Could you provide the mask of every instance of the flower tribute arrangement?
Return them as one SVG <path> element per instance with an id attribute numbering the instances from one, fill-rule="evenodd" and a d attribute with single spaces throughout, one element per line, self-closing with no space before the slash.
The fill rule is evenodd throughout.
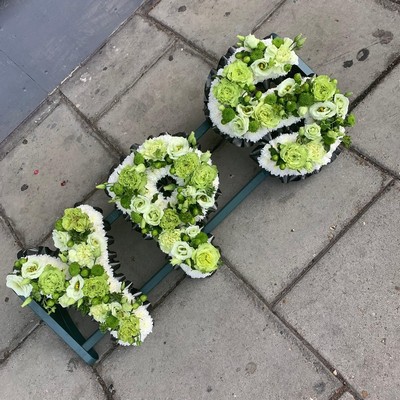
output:
<path id="1" fill-rule="evenodd" d="M 15 261 L 13 274 L 7 276 L 6 285 L 15 291 L 17 295 L 25 297 L 24 306 L 34 300 L 50 313 L 56 312 L 56 305 L 65 308 L 72 306 L 97 321 L 102 331 L 110 331 L 111 335 L 122 345 L 139 345 L 152 330 L 153 322 L 145 304 L 147 296 L 141 293 L 131 294 L 129 286 L 114 276 L 114 271 L 109 261 L 108 244 L 101 213 L 86 204 L 75 208 L 66 209 L 62 218 L 57 221 L 53 233 L 53 240 L 59 251 L 54 253 L 24 256 Z M 58 258 L 53 255 L 58 254 Z"/>
<path id="2" fill-rule="evenodd" d="M 212 164 L 210 152 L 200 152 L 193 132 L 187 137 L 163 134 L 155 138 L 149 138 L 141 146 L 132 146 L 132 152 L 113 172 L 106 183 L 96 187 L 100 189 L 106 189 L 117 208 L 129 216 L 135 228 L 146 236 L 154 238 L 162 251 L 171 257 L 171 264 L 180 266 L 191 277 L 207 277 L 220 266 L 220 254 L 218 249 L 210 243 L 212 239 L 197 226 L 215 206 L 219 183 L 217 167 Z"/>
<path id="3" fill-rule="evenodd" d="M 294 51 L 303 47 L 305 40 L 300 34 L 293 39 L 277 37 L 260 40 L 251 35 L 238 37 L 240 41 L 237 48 L 232 49 L 221 59 L 218 71 L 211 71 L 209 80 L 206 84 L 206 113 L 216 129 L 236 144 L 263 143 L 253 154 L 262 168 L 286 181 L 302 178 L 318 171 L 333 160 L 339 152 L 338 146 L 342 143 L 346 147 L 350 147 L 351 141 L 344 128 L 355 125 L 355 116 L 348 113 L 350 92 L 342 94 L 337 86 L 337 80 L 325 75 L 308 77 L 298 73 L 289 74 L 293 66 L 298 64 L 298 57 Z"/>

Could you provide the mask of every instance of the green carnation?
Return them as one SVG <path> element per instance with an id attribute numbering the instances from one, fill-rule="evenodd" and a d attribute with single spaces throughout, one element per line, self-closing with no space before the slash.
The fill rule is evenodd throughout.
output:
<path id="1" fill-rule="evenodd" d="M 109 293 L 109 285 L 106 274 L 101 276 L 97 276 L 91 277 L 85 280 L 85 283 L 83 287 L 83 295 L 92 299 L 96 297 L 103 297 Z"/>
<path id="2" fill-rule="evenodd" d="M 118 331 L 118 339 L 123 342 L 131 344 L 135 343 L 135 339 L 140 333 L 140 320 L 133 314 L 120 320 Z"/>
<path id="3" fill-rule="evenodd" d="M 259 104 L 256 108 L 254 114 L 255 119 L 264 127 L 268 128 L 272 128 L 276 127 L 279 123 L 280 122 L 280 118 L 279 114 L 275 111 L 275 109 L 272 105 L 259 103 Z"/>
<path id="4" fill-rule="evenodd" d="M 77 232 L 85 232 L 91 228 L 91 223 L 87 214 L 86 214 L 79 208 L 69 208 L 64 211 L 64 215 L 62 218 L 62 227 L 67 231 L 73 230 Z"/>
<path id="5" fill-rule="evenodd" d="M 150 139 L 146 140 L 140 148 L 140 152 L 144 157 L 146 159 L 154 161 L 160 160 L 164 160 L 164 159 L 167 154 L 167 146 L 165 142 L 162 138 L 156 138 L 154 139 Z"/>
<path id="6" fill-rule="evenodd" d="M 251 69 L 247 65 L 247 64 L 240 60 L 237 60 L 224 68 L 222 75 L 228 79 L 232 82 L 235 82 L 241 86 L 253 84 L 253 74 Z"/>
<path id="7" fill-rule="evenodd" d="M 62 270 L 49 264 L 45 268 L 39 277 L 38 281 L 39 289 L 44 295 L 48 295 L 52 296 L 56 293 L 60 293 L 64 291 L 65 287 L 65 278 L 66 280 L 65 274 Z"/>
<path id="8" fill-rule="evenodd" d="M 213 181 L 214 181 L 218 174 L 217 167 L 215 166 L 211 166 L 207 164 L 203 164 L 203 165 L 196 169 L 191 179 L 191 184 L 197 188 L 198 189 L 205 189 L 212 186 Z"/>
<path id="9" fill-rule="evenodd" d="M 177 229 L 173 230 L 168 230 L 164 231 L 159 235 L 158 239 L 160 247 L 161 250 L 165 253 L 169 254 L 175 242 L 177 242 L 181 240 L 181 231 Z"/>
<path id="10" fill-rule="evenodd" d="M 220 254 L 219 250 L 209 243 L 204 243 L 199 245 L 199 246 L 193 253 L 192 258 L 195 264 L 194 268 L 203 273 L 210 273 L 218 268 L 218 263 L 220 259 Z"/>
<path id="11" fill-rule="evenodd" d="M 168 209 L 164 211 L 164 215 L 161 219 L 160 225 L 162 229 L 168 230 L 173 229 L 178 226 L 179 226 L 180 222 L 181 222 L 177 213 L 177 212 L 171 209 Z"/>
<path id="12" fill-rule="evenodd" d="M 177 176 L 184 179 L 191 175 L 196 169 L 199 166 L 200 162 L 199 158 L 197 154 L 193 152 L 184 155 L 180 157 L 174 161 L 175 173 Z"/>
<path id="13" fill-rule="evenodd" d="M 306 147 L 298 143 L 287 143 L 281 145 L 280 153 L 280 157 L 284 160 L 286 164 L 289 169 L 298 170 L 304 168 L 308 157 L 308 153 Z"/>
<path id="14" fill-rule="evenodd" d="M 215 97 L 221 104 L 225 105 L 229 105 L 233 107 L 237 106 L 239 102 L 239 98 L 242 91 L 240 87 L 236 83 L 232 82 L 227 79 L 223 79 L 213 87 L 213 93 Z"/>
<path id="15" fill-rule="evenodd" d="M 118 177 L 118 181 L 121 185 L 129 190 L 141 192 L 145 186 L 147 182 L 147 178 L 144 172 L 137 172 L 137 167 L 133 165 L 128 165 L 122 169 Z"/>
<path id="16" fill-rule="evenodd" d="M 316 164 L 320 164 L 322 160 L 326 153 L 323 145 L 322 142 L 311 141 L 305 145 L 307 149 L 308 155 L 308 161 L 309 161 Z"/>
<path id="17" fill-rule="evenodd" d="M 68 258 L 70 262 L 75 262 L 82 266 L 86 266 L 90 268 L 95 264 L 95 259 L 101 254 L 97 253 L 97 248 L 94 248 L 88 244 L 82 243 L 75 246 L 68 253 Z"/>
<path id="18" fill-rule="evenodd" d="M 334 95 L 336 91 L 336 81 L 332 81 L 328 76 L 324 75 L 320 75 L 314 79 L 313 83 L 312 92 L 316 101 L 324 102 L 330 100 Z"/>

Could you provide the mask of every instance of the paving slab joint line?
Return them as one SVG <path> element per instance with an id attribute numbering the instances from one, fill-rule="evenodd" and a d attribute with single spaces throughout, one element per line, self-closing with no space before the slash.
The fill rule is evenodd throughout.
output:
<path id="1" fill-rule="evenodd" d="M 351 394 L 356 400 L 364 400 L 359 394 L 353 391 L 350 391 L 348 387 L 344 386 L 343 386 L 337 390 L 332 396 L 329 400 L 338 400 L 342 399 L 342 396 L 347 393 Z"/>
<path id="2" fill-rule="evenodd" d="M 148 73 L 177 43 L 177 38 L 172 38 L 167 46 L 159 55 L 159 56 L 154 58 L 147 67 L 143 69 L 139 75 L 134 81 L 129 84 L 122 90 L 113 97 L 111 101 L 100 110 L 95 117 L 92 118 L 86 117 L 87 119 L 92 121 L 95 124 L 108 112 L 120 101 L 122 97 L 138 83 L 140 79 Z M 72 104 L 74 103 L 70 100 L 69 100 Z M 68 98 L 65 94 L 63 95 Z"/>
<path id="3" fill-rule="evenodd" d="M 119 158 L 124 154 L 117 148 L 102 132 L 93 122 L 82 113 L 82 111 L 77 108 L 67 96 L 66 97 L 60 89 L 59 91 L 62 101 L 88 126 L 89 126 L 94 134 L 93 137 L 98 140 L 101 145 L 107 150 L 111 152 L 115 156 Z"/>
<path id="4" fill-rule="evenodd" d="M 151 23 L 159 29 L 163 31 L 168 34 L 172 34 L 173 35 L 180 40 L 185 44 L 195 50 L 198 54 L 202 56 L 205 60 L 211 67 L 215 67 L 218 63 L 218 59 L 213 56 L 206 51 L 195 44 L 190 40 L 186 38 L 161 21 L 150 15 L 138 12 L 138 16 L 139 15 L 146 20 Z"/>
<path id="5" fill-rule="evenodd" d="M 106 384 L 104 380 L 97 369 L 95 367 L 91 367 L 93 372 L 105 395 L 107 400 L 114 400 L 113 392 Z"/>
<path id="6" fill-rule="evenodd" d="M 0 367 L 1 367 L 6 364 L 8 360 L 12 355 L 12 354 L 20 348 L 24 343 L 40 326 L 44 325 L 43 321 L 39 321 L 36 325 L 32 327 L 32 328 L 14 347 L 10 349 L 6 349 L 4 353 L 2 358 L 0 360 Z"/>
<path id="7" fill-rule="evenodd" d="M 11 234 L 17 243 L 20 248 L 22 249 L 24 248 L 24 244 L 22 239 L 21 239 L 17 229 L 15 228 L 9 218 L 8 218 L 6 213 L 2 205 L 0 203 L 0 217 L 9 230 Z"/>
<path id="8" fill-rule="evenodd" d="M 271 307 L 271 306 L 265 298 L 243 277 L 229 261 L 222 257 L 224 263 L 229 270 L 235 275 L 237 279 L 241 281 L 244 287 L 257 298 L 260 302 L 264 304 L 269 311 L 286 327 L 290 333 L 294 335 L 304 347 L 308 350 L 320 361 L 322 365 L 330 371 L 332 375 L 340 381 L 345 388 L 350 389 L 356 393 L 349 383 L 346 380 L 343 375 L 320 354 L 306 339 L 301 336 L 293 326 L 280 315 L 275 311 Z M 361 398 L 356 400 L 362 400 Z"/>
<path id="9" fill-rule="evenodd" d="M 373 205 L 395 184 L 395 180 L 393 178 L 375 194 L 356 214 L 338 233 L 312 260 L 284 289 L 277 295 L 271 303 L 271 309 L 275 310 L 276 306 L 310 271 L 330 250 L 348 231 L 353 225 L 357 223 L 360 219 L 370 208 Z"/>
<path id="10" fill-rule="evenodd" d="M 389 64 L 383 72 L 374 79 L 370 85 L 351 102 L 349 108 L 350 112 L 354 110 L 368 95 L 372 93 L 385 78 L 400 64 L 400 54 L 398 54 L 396 58 Z"/>
<path id="11" fill-rule="evenodd" d="M 282 0 L 281 2 L 277 4 L 277 6 L 260 21 L 255 26 L 251 31 L 251 33 L 253 33 L 258 29 L 272 17 L 287 1 L 288 0 Z M 240 34 L 246 34 L 246 32 L 242 33 Z M 284 34 L 283 31 L 282 34 Z"/>
<path id="12" fill-rule="evenodd" d="M 147 14 L 153 10 L 161 1 L 162 0 L 147 0 L 138 8 L 137 12 L 143 14 Z"/>

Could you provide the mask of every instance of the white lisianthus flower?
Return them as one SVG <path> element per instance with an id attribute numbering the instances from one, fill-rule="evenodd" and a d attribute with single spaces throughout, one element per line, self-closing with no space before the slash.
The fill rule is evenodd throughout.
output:
<path id="1" fill-rule="evenodd" d="M 186 228 L 185 232 L 190 238 L 194 238 L 195 237 L 199 234 L 201 230 L 199 226 L 197 225 L 190 225 L 190 226 Z"/>
<path id="2" fill-rule="evenodd" d="M 189 151 L 189 143 L 187 139 L 183 137 L 170 137 L 168 141 L 167 148 L 167 152 L 170 158 L 172 159 L 176 159 L 183 155 L 187 154 Z"/>
<path id="3" fill-rule="evenodd" d="M 215 202 L 213 195 L 212 197 L 208 196 L 204 190 L 201 190 L 197 192 L 196 196 L 196 200 L 199 205 L 204 208 L 208 208 L 213 206 Z"/>
<path id="4" fill-rule="evenodd" d="M 265 58 L 273 58 L 278 65 L 283 67 L 284 65 L 289 64 L 293 65 L 298 63 L 298 57 L 295 53 L 291 48 L 293 41 L 289 38 L 284 38 L 284 43 L 278 48 L 272 43 L 266 47 L 265 52 Z"/>
<path id="5" fill-rule="evenodd" d="M 18 296 L 22 296 L 26 298 L 29 297 L 32 291 L 32 286 L 29 279 L 26 279 L 20 276 L 14 275 L 8 275 L 6 279 L 6 286 L 14 291 Z"/>
<path id="6" fill-rule="evenodd" d="M 27 262 L 22 265 L 21 271 L 21 275 L 23 278 L 34 279 L 39 277 L 43 271 L 46 265 L 45 263 L 39 263 L 41 262 L 37 259 L 30 259 L 28 258 Z"/>
<path id="7" fill-rule="evenodd" d="M 280 97 L 284 97 L 286 94 L 290 94 L 294 92 L 295 87 L 296 83 L 294 79 L 290 78 L 287 78 L 279 84 L 276 88 Z"/>
<path id="8" fill-rule="evenodd" d="M 335 115 L 337 111 L 337 106 L 333 103 L 329 101 L 325 101 L 327 102 L 317 102 L 310 106 L 309 111 L 310 114 L 313 119 L 318 120 L 324 120 L 331 117 Z"/>
<path id="9" fill-rule="evenodd" d="M 230 123 L 230 125 L 237 136 L 242 136 L 248 131 L 249 127 L 249 118 L 248 118 L 244 116 L 237 115 Z"/>
<path id="10" fill-rule="evenodd" d="M 256 82 L 260 82 L 268 78 L 271 72 L 269 68 L 269 59 L 265 58 L 263 58 L 255 61 L 250 65 L 250 69 L 251 68 Z"/>
<path id="11" fill-rule="evenodd" d="M 306 116 L 306 115 L 308 112 L 308 107 L 304 106 L 300 106 L 302 107 L 299 107 L 298 112 L 300 117 L 302 117 Z"/>
<path id="12" fill-rule="evenodd" d="M 191 257 L 193 253 L 193 248 L 186 242 L 182 241 L 178 241 L 173 244 L 172 248 L 170 253 L 172 257 L 178 260 L 183 261 Z"/>
<path id="13" fill-rule="evenodd" d="M 79 275 L 72 277 L 70 281 L 69 280 L 69 285 L 66 290 L 66 295 L 70 298 L 74 299 L 76 301 L 84 297 L 83 291 L 82 289 L 84 285 L 84 279 Z"/>
<path id="14" fill-rule="evenodd" d="M 239 104 L 236 108 L 236 110 L 240 116 L 248 118 L 251 117 L 254 112 L 254 106 L 250 105 L 245 105 Z"/>
<path id="15" fill-rule="evenodd" d="M 334 102 L 337 107 L 337 115 L 342 118 L 344 119 L 346 116 L 348 111 L 349 105 L 349 99 L 345 96 L 341 94 L 335 94 L 334 98 Z"/>
<path id="16" fill-rule="evenodd" d="M 68 241 L 72 238 L 68 232 L 53 230 L 52 236 L 54 243 L 55 246 L 62 251 L 65 251 L 69 249 L 67 245 Z"/>
<path id="17" fill-rule="evenodd" d="M 182 190 L 182 194 L 187 198 L 190 197 L 195 197 L 197 192 L 197 189 L 193 186 L 187 186 L 186 188 Z"/>
<path id="18" fill-rule="evenodd" d="M 95 232 L 95 233 L 90 234 L 87 239 L 87 244 L 92 248 L 92 252 L 95 257 L 98 258 L 105 251 L 107 246 L 105 240 L 104 236 L 100 234 Z"/>
<path id="19" fill-rule="evenodd" d="M 120 303 L 116 302 L 111 302 L 113 303 L 108 304 L 108 309 L 114 317 L 116 317 L 118 316 L 118 312 L 122 309 L 122 305 Z"/>
<path id="20" fill-rule="evenodd" d="M 109 311 L 108 306 L 107 304 L 99 304 L 97 305 L 91 306 L 89 311 L 89 315 L 93 317 L 93 319 L 100 323 L 104 323 L 107 317 L 108 311 Z"/>
<path id="21" fill-rule="evenodd" d="M 62 306 L 60 307 L 66 308 L 76 303 L 76 301 L 75 299 L 70 297 L 66 294 L 65 294 L 59 298 L 58 301 L 58 303 Z"/>
<path id="22" fill-rule="evenodd" d="M 151 203 L 149 198 L 145 196 L 141 195 L 137 195 L 132 198 L 131 207 L 134 212 L 140 213 L 142 214 L 146 212 L 149 208 Z"/>
<path id="23" fill-rule="evenodd" d="M 255 37 L 254 35 L 250 34 L 251 35 L 247 35 L 244 40 L 244 47 L 248 48 L 249 49 L 255 49 L 260 41 L 260 40 Z"/>

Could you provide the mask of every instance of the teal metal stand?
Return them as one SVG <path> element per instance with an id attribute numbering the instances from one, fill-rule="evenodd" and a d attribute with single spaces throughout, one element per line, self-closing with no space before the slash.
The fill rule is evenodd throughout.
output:
<path id="1" fill-rule="evenodd" d="M 93 365 L 98 359 L 98 355 L 93 348 L 102 338 L 105 335 L 100 330 L 96 330 L 89 338 L 85 339 L 71 318 L 67 310 L 60 307 L 58 307 L 55 313 L 50 315 L 36 302 L 32 301 L 29 305 L 32 310 L 67 344 L 89 365 Z M 220 209 L 204 227 L 204 231 L 208 233 L 212 232 L 269 174 L 262 169 L 257 175 L 250 180 L 225 206 Z M 141 292 L 148 294 L 175 268 L 171 264 L 167 263 L 141 287 Z M 195 134 L 197 140 L 201 138 L 212 126 L 209 122 L 205 121 L 196 129 Z M 104 220 L 111 224 L 114 223 L 123 213 L 118 210 L 113 210 Z"/>

